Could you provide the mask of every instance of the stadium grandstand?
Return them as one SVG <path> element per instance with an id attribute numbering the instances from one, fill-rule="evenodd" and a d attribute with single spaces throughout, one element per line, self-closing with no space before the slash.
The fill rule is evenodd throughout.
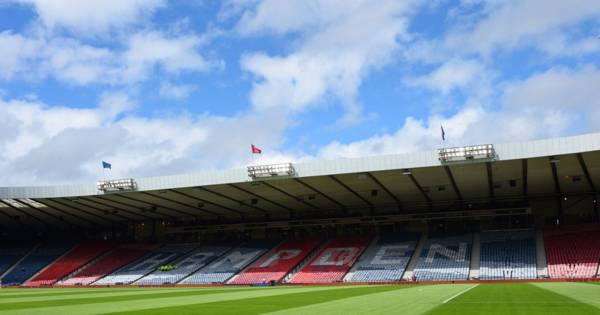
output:
<path id="1" fill-rule="evenodd" d="M 507 144 L 486 144 L 393 155 L 266 165 L 251 165 L 246 168 L 150 178 L 112 179 L 81 185 L 32 187 L 0 187 L 0 279 L 2 286 L 44 287 L 55 286 L 111 286 L 280 285 L 337 283 L 388 283 L 540 280 L 597 279 L 600 272 L 600 221 L 597 189 L 600 185 L 600 133 Z"/>

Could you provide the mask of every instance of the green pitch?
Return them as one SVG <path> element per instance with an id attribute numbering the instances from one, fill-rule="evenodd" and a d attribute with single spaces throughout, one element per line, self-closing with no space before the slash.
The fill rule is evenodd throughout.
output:
<path id="1" fill-rule="evenodd" d="M 273 314 L 424 314 L 430 315 L 445 314 L 500 314 L 504 315 L 535 314 L 551 315 L 556 314 L 600 314 L 600 285 L 584 283 L 536 283 L 532 284 L 480 284 L 381 286 L 284 287 L 250 288 L 233 287 L 221 288 L 149 288 L 13 289 L 0 289 L 0 314 L 62 315 L 111 314 Z"/>

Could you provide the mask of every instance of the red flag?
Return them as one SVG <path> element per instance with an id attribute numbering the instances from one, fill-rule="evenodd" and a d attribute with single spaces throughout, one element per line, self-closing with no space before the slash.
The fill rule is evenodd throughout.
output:
<path id="1" fill-rule="evenodd" d="M 254 145 L 252 143 L 251 148 L 252 154 L 261 154 L 262 152 L 262 150 Z"/>

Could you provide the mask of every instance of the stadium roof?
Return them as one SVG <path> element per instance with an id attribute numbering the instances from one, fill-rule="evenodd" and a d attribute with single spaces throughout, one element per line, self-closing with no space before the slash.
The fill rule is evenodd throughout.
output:
<path id="1" fill-rule="evenodd" d="M 236 222 L 342 215 L 353 216 L 386 214 L 425 210 L 437 210 L 494 204 L 498 205 L 517 204 L 532 198 L 544 198 L 586 194 L 595 195 L 600 184 L 600 134 L 587 134 L 578 136 L 505 144 L 494 144 L 495 158 L 443 163 L 437 150 L 422 152 L 330 160 L 322 160 L 293 164 L 294 175 L 267 179 L 251 179 L 246 168 L 159 177 L 134 179 L 137 186 L 135 191 L 101 192 L 95 183 L 79 185 L 31 187 L 0 187 L 0 227 L 17 229 L 26 226 L 109 226 L 124 221 L 140 221 L 150 219 L 193 219 L 197 222 Z"/>

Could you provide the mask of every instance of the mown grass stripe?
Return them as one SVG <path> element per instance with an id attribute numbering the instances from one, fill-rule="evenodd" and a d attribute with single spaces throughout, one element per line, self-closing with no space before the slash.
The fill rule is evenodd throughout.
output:
<path id="1" fill-rule="evenodd" d="M 515 315 L 524 314 L 531 315 L 600 314 L 600 310 L 562 295 L 542 289 L 530 284 L 513 283 L 511 284 L 482 284 L 447 303 L 439 306 L 426 313 L 429 315 L 446 315 L 450 314 L 473 315 L 485 314 L 488 315 L 504 315 L 508 314 Z"/>
<path id="2" fill-rule="evenodd" d="M 170 290 L 166 292 L 158 292 L 154 290 L 150 290 L 143 292 L 139 292 L 123 293 L 118 290 L 114 291 L 110 291 L 103 293 L 95 293 L 83 296 L 51 297 L 31 297 L 21 298 L 17 301 L 13 302 L 4 301 L 0 302 L 0 310 L 26 309 L 33 307 L 50 307 L 79 304 L 100 303 L 112 303 L 122 301 L 131 301 L 173 297 L 190 296 L 195 296 L 209 294 L 214 294 L 226 292 L 234 292 L 246 289 L 241 288 L 239 289 L 184 289 Z"/>
<path id="3" fill-rule="evenodd" d="M 0 309 L 0 314 L 5 315 L 68 315 L 72 314 L 79 315 L 92 315 L 105 313 L 129 311 L 159 308 L 170 307 L 177 307 L 185 305 L 223 301 L 232 301 L 247 298 L 267 296 L 277 296 L 301 292 L 316 291 L 324 291 L 334 289 L 337 287 L 295 287 L 291 288 L 275 288 L 273 289 L 261 288 L 254 290 L 243 290 L 230 289 L 225 292 L 214 294 L 197 295 L 162 298 L 157 298 L 141 300 L 130 300 L 117 302 L 103 303 L 80 304 L 49 307 L 38 307 L 32 304 L 31 308 L 7 310 Z"/>
<path id="4" fill-rule="evenodd" d="M 442 301 L 442 304 L 445 304 L 451 301 L 461 295 L 464 294 L 470 290 L 471 290 L 477 286 L 479 285 L 477 284 L 474 285 L 463 290 Z"/>
<path id="5" fill-rule="evenodd" d="M 30 302 L 44 301 L 65 300 L 77 299 L 94 298 L 108 297 L 126 295 L 138 295 L 153 294 L 177 292 L 182 292 L 187 291 L 198 290 L 200 289 L 186 288 L 169 288 L 171 289 L 151 290 L 153 289 L 129 291 L 114 290 L 96 291 L 78 294 L 69 294 L 49 295 L 17 296 L 13 296 L 10 298 L 0 299 L 0 307 L 5 304 L 11 303 Z"/>
<path id="6" fill-rule="evenodd" d="M 314 314 L 341 314 L 345 315 L 356 314 L 392 314 L 413 315 L 422 314 L 427 311 L 438 306 L 445 299 L 449 296 L 454 295 L 470 286 L 467 284 L 458 284 L 456 285 L 440 285 L 418 286 L 409 286 L 405 289 L 378 293 L 374 293 L 343 299 L 305 306 L 304 306 L 272 312 L 267 314 L 271 315 Z"/>
<path id="7" fill-rule="evenodd" d="M 600 286 L 595 286 L 588 283 L 535 283 L 534 285 L 539 288 L 553 292 L 570 298 L 578 301 L 595 307 L 600 309 Z"/>
<path id="8" fill-rule="evenodd" d="M 85 288 L 79 289 L 72 289 L 68 291 L 39 291 L 39 292 L 35 289 L 17 290 L 12 293 L 6 293 L 0 296 L 0 300 L 16 297 L 22 297 L 45 296 L 57 296 L 62 295 L 66 296 L 71 295 L 86 294 L 95 293 L 106 292 L 106 288 L 91 289 Z M 136 292 L 146 290 L 149 290 L 145 288 L 132 289 L 126 288 L 122 288 L 120 292 Z"/>
<path id="9" fill-rule="evenodd" d="M 149 309 L 134 311 L 114 313 L 109 314 L 153 315 L 170 314 L 220 314 L 224 315 L 233 314 L 243 314 L 248 315 L 259 314 L 308 305 L 355 297 L 367 294 L 398 290 L 405 288 L 400 286 L 373 286 L 371 287 L 340 287 L 323 292 L 299 292 L 273 297 L 272 296 L 252 298 L 240 299 L 233 301 L 227 301 L 199 304 L 195 304 L 177 307 Z"/>

